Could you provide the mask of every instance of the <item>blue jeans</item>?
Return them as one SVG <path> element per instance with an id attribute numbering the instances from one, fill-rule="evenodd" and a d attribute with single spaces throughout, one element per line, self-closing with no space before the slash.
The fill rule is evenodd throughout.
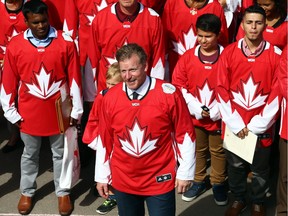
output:
<path id="1" fill-rule="evenodd" d="M 175 198 L 175 191 L 173 188 L 173 190 L 164 194 L 152 196 L 144 196 L 125 193 L 117 190 L 114 191 L 116 196 L 117 203 L 119 214 L 119 216 L 143 216 L 145 215 L 145 211 L 144 202 L 146 201 L 149 213 L 150 216 L 175 216 L 176 209 Z"/>

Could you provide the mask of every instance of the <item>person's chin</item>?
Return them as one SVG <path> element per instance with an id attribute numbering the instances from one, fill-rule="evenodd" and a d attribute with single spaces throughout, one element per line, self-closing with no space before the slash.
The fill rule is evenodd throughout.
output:
<path id="1" fill-rule="evenodd" d="M 135 82 L 127 82 L 126 84 L 129 89 L 133 90 L 138 88 L 137 83 Z"/>

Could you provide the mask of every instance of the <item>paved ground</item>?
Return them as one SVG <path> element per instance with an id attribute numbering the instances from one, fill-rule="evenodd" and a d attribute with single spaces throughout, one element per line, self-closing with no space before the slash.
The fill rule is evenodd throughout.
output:
<path id="1" fill-rule="evenodd" d="M 9 216 L 18 215 L 17 210 L 17 205 L 19 197 L 20 163 L 20 159 L 23 147 L 20 147 L 13 152 L 4 155 L 0 150 L 0 216 Z M 57 200 L 54 192 L 53 177 L 53 173 L 48 170 L 52 167 L 51 152 L 47 143 L 42 145 L 40 157 L 40 166 L 39 175 L 37 179 L 38 188 L 35 197 L 35 205 L 30 215 L 49 216 L 58 214 Z M 94 165 L 92 161 L 88 166 L 82 169 L 81 174 L 81 178 L 78 184 L 72 189 L 71 197 L 74 202 L 75 207 L 72 215 L 97 215 L 95 210 L 103 201 L 104 199 L 94 196 L 91 187 L 93 185 Z M 219 207 L 214 203 L 211 189 L 192 202 L 183 202 L 180 195 L 176 195 L 177 199 L 177 206 L 176 215 L 181 216 L 219 216 L 224 215 L 225 209 L 228 207 Z M 276 175 L 275 169 L 271 177 L 272 183 L 271 191 L 272 195 L 267 200 L 267 216 L 274 216 L 275 208 L 275 191 Z M 8 135 L 6 124 L 3 118 L 0 117 L 0 149 L 7 143 Z M 107 215 L 114 216 L 118 216 L 116 208 Z M 250 209 L 249 207 L 242 215 L 246 216 L 250 215 Z M 232 198 L 229 193 L 230 201 Z"/>

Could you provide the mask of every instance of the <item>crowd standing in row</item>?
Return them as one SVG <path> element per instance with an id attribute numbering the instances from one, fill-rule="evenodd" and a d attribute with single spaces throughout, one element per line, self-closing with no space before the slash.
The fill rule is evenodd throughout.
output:
<path id="1" fill-rule="evenodd" d="M 72 97 L 71 126 L 81 123 L 81 133 L 85 133 L 79 144 L 82 164 L 94 157 L 90 147 L 96 151 L 95 180 L 100 195 L 107 199 L 97 210 L 104 215 L 118 204 L 119 215 L 145 215 L 144 201 L 146 201 L 150 215 L 175 215 L 175 188 L 185 201 L 191 201 L 207 190 L 206 166 L 208 151 L 211 157 L 211 170 L 210 177 L 215 203 L 219 205 L 227 205 L 228 185 L 235 199 L 226 211 L 227 216 L 239 215 L 247 207 L 246 192 L 247 164 L 252 173 L 251 215 L 265 215 L 265 195 L 269 187 L 269 161 L 272 145 L 275 130 L 274 125 L 281 111 L 280 129 L 275 131 L 280 134 L 280 159 L 277 198 L 277 215 L 287 215 L 287 19 L 286 1 L 276 0 L 238 1 L 189 0 L 143 1 L 129 0 L 67 0 L 63 1 L 43 0 L 0 0 L 0 11 L 3 17 L 0 21 L 1 101 L 5 116 L 9 122 L 12 136 L 2 151 L 7 153 L 15 149 L 21 136 L 24 146 L 21 162 L 20 198 L 18 208 L 19 214 L 30 214 L 36 187 L 35 181 L 38 171 L 39 152 L 42 136 L 48 136 L 52 150 L 55 191 L 59 201 L 59 214 L 68 216 L 74 210 L 69 196 L 70 190 L 58 187 L 63 157 L 64 134 L 59 131 L 55 102 L 58 98 Z M 239 157 L 223 148 L 223 138 L 226 126 L 242 140 L 251 132 L 258 135 L 253 163 L 249 164 Z M 110 89 L 108 83 L 119 83 L 106 75 L 111 64 L 120 72 L 123 82 Z M 226 174 L 226 160 L 228 167 Z"/>

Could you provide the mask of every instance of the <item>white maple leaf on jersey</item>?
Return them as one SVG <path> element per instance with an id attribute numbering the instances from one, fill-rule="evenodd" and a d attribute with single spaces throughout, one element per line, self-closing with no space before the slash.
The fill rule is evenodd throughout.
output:
<path id="1" fill-rule="evenodd" d="M 113 56 L 113 57 L 104 56 L 104 57 L 108 63 L 109 65 L 108 66 L 116 62 L 117 62 L 116 57 L 116 51 Z M 128 44 L 128 42 L 127 38 L 125 39 L 123 44 L 119 46 L 116 46 L 116 50 L 117 50 L 123 46 Z"/>
<path id="2" fill-rule="evenodd" d="M 106 1 L 107 0 L 102 0 L 99 5 L 96 5 L 97 7 L 98 12 L 107 7 L 108 5 Z"/>
<path id="3" fill-rule="evenodd" d="M 233 101 L 242 107 L 248 110 L 253 110 L 251 109 L 257 108 L 264 105 L 267 97 L 267 95 L 265 95 L 257 94 L 257 90 L 259 85 L 259 83 L 254 83 L 254 81 L 251 75 L 245 84 L 242 80 L 243 90 L 244 92 L 239 91 L 237 92 L 232 91 L 232 94 L 234 98 Z"/>
<path id="4" fill-rule="evenodd" d="M 0 47 L 5 55 L 6 52 L 6 46 L 4 46 L 0 45 Z"/>
<path id="5" fill-rule="evenodd" d="M 67 23 L 66 19 L 64 19 L 63 27 L 63 31 L 67 34 L 72 37 L 73 35 L 73 29 L 69 29 Z"/>
<path id="6" fill-rule="evenodd" d="M 13 30 L 11 34 L 12 35 L 6 35 L 6 36 L 8 43 L 11 39 L 13 37 L 19 34 L 19 33 L 14 27 Z M 0 47 L 3 51 L 4 55 L 6 52 L 6 46 L 4 45 L 0 45 Z"/>
<path id="7" fill-rule="evenodd" d="M 51 73 L 47 72 L 43 66 L 41 66 L 39 75 L 35 73 L 35 77 L 37 81 L 36 83 L 32 82 L 32 84 L 25 83 L 27 87 L 29 90 L 28 92 L 36 97 L 40 98 L 41 99 L 46 99 L 52 96 L 59 91 L 62 80 L 55 82 L 55 81 L 51 79 Z"/>
<path id="8" fill-rule="evenodd" d="M 14 28 L 13 29 L 13 30 L 11 34 L 12 35 L 7 35 L 7 37 L 8 43 L 11 39 L 12 38 L 20 33 Z"/>
<path id="9" fill-rule="evenodd" d="M 210 88 L 207 80 L 206 80 L 202 88 L 197 87 L 198 89 L 199 95 L 200 99 L 199 97 L 201 103 L 206 105 L 206 106 L 210 105 L 211 101 L 212 96 L 213 98 L 214 90 L 210 90 L 212 89 Z M 215 105 L 213 104 L 217 102 L 214 100 L 212 105 Z"/>
<path id="10" fill-rule="evenodd" d="M 172 41 L 173 45 L 173 50 L 180 55 L 182 55 L 188 50 L 194 47 L 196 43 L 196 38 L 197 38 L 192 27 L 193 26 L 191 26 L 187 33 L 182 32 L 183 37 L 183 44 L 182 42 L 180 38 L 179 37 L 179 42 Z"/>
<path id="11" fill-rule="evenodd" d="M 128 139 L 124 140 L 120 138 L 119 139 L 122 145 L 122 149 L 129 154 L 133 156 L 138 158 L 150 152 L 156 148 L 156 145 L 155 145 L 159 138 L 155 139 L 150 139 L 149 135 L 146 139 L 145 135 L 146 133 L 146 128 L 141 128 L 141 127 L 136 119 L 132 127 L 133 128 L 127 128 L 128 136 L 131 139 L 127 140 Z"/>
<path id="12" fill-rule="evenodd" d="M 86 18 L 88 19 L 88 23 L 86 23 L 90 26 L 91 25 L 93 21 L 96 16 L 95 14 L 89 15 L 90 14 L 85 14 Z"/>

